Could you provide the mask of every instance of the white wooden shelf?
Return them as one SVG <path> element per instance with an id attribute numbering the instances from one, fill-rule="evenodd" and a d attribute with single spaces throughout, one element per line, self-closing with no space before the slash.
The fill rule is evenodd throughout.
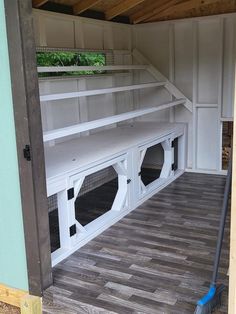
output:
<path id="1" fill-rule="evenodd" d="M 43 138 L 44 142 L 46 142 L 57 139 L 87 131 L 101 127 L 109 125 L 127 120 L 138 117 L 155 112 L 173 107 L 185 103 L 186 99 L 179 99 L 177 100 L 160 105 L 143 109 L 134 110 L 129 112 L 116 115 L 100 119 L 74 125 L 71 126 L 44 132 Z"/>
<path id="2" fill-rule="evenodd" d="M 90 96 L 106 94 L 119 92 L 135 90 L 142 89 L 157 87 L 165 86 L 166 82 L 155 82 L 153 83 L 149 83 L 133 85 L 117 87 L 93 90 L 88 90 L 76 92 L 65 93 L 61 93 L 45 95 L 40 96 L 40 101 L 42 102 L 58 100 L 66 99 L 70 99 L 80 97 Z"/>
<path id="3" fill-rule="evenodd" d="M 69 173 L 78 172 L 78 169 L 83 169 L 102 160 L 112 158 L 112 156 L 120 154 L 135 146 L 142 145 L 148 141 L 163 137 L 174 132 L 177 136 L 183 132 L 185 125 L 181 123 L 145 122 L 135 122 L 133 123 L 125 124 L 112 129 L 100 131 L 100 132 L 87 136 L 69 140 L 52 146 L 45 147 L 46 175 L 48 184 L 54 184 L 56 179 L 62 176 L 67 176 Z"/>
<path id="4" fill-rule="evenodd" d="M 149 65 L 113 65 L 109 66 L 60 66 L 56 67 L 56 66 L 49 67 L 45 66 L 37 68 L 39 74 L 40 73 L 45 73 L 64 72 L 68 72 L 87 71 L 111 71 L 130 70 L 147 70 L 148 66 Z"/>

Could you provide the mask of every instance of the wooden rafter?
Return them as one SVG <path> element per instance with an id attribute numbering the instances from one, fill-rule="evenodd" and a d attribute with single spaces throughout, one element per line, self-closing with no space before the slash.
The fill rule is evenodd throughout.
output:
<path id="1" fill-rule="evenodd" d="M 44 4 L 48 2 L 48 0 L 33 0 L 33 7 L 38 8 L 40 7 Z"/>
<path id="2" fill-rule="evenodd" d="M 157 13 L 153 13 L 153 15 L 145 20 L 146 21 L 151 21 L 149 22 L 156 20 L 169 16 L 174 16 L 174 15 L 182 12 L 186 12 L 193 9 L 198 9 L 205 6 L 213 4 L 223 2 L 220 0 L 190 0 L 182 3 L 178 3 L 174 5 L 169 6 L 164 9 L 161 10 Z"/>
<path id="3" fill-rule="evenodd" d="M 75 15 L 78 15 L 83 12 L 92 7 L 101 1 L 102 0 L 81 0 L 73 6 L 73 11 Z"/>
<path id="4" fill-rule="evenodd" d="M 170 7 L 178 3 L 180 1 L 178 0 L 169 0 L 171 1 L 165 0 L 158 0 L 160 1 L 156 1 L 151 5 L 149 6 L 145 9 L 134 14 L 130 16 L 130 20 L 135 24 L 139 23 L 150 18 L 155 14 L 157 14 Z"/>
<path id="5" fill-rule="evenodd" d="M 111 20 L 113 18 L 125 12 L 141 3 L 145 1 L 146 0 L 123 0 L 116 5 L 112 7 L 108 10 L 105 13 L 106 18 L 107 20 Z"/>

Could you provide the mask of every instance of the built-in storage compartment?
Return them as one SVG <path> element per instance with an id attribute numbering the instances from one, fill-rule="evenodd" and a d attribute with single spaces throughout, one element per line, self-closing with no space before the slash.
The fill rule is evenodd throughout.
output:
<path id="1" fill-rule="evenodd" d="M 70 200 L 70 205 L 75 214 L 76 226 L 77 228 L 76 233 L 78 238 L 83 237 L 87 233 L 89 234 L 94 232 L 98 229 L 104 227 L 107 219 L 110 219 L 118 213 L 125 209 L 128 205 L 127 195 L 128 189 L 128 184 L 127 171 L 126 167 L 127 163 L 126 158 L 123 156 L 116 159 L 88 170 L 73 176 L 70 180 L 71 187 L 70 190 L 74 197 Z"/>
<path id="2" fill-rule="evenodd" d="M 139 147 L 139 166 L 138 170 L 139 182 L 139 196 L 141 199 L 148 194 L 166 184 L 172 177 L 180 172 L 185 169 L 186 156 L 185 143 L 185 138 L 183 134 L 179 134 L 174 136 L 172 135 L 168 137 L 162 138 Z"/>
<path id="3" fill-rule="evenodd" d="M 111 129 L 98 132 L 94 134 L 73 139 L 50 146 L 45 147 L 45 153 L 50 224 L 53 266 L 123 217 L 152 195 L 167 185 L 184 172 L 186 161 L 186 128 L 185 124 L 135 122 L 115 127 Z"/>
<path id="4" fill-rule="evenodd" d="M 124 154 L 120 156 L 109 160 L 79 172 L 69 177 L 67 181 L 67 188 L 57 193 L 52 195 L 48 198 L 49 208 L 51 239 L 52 263 L 55 264 L 87 242 L 92 238 L 107 228 L 116 221 L 123 212 L 129 208 L 129 185 L 132 181 L 128 178 L 127 171 L 127 155 Z"/>
<path id="5" fill-rule="evenodd" d="M 141 158 L 143 158 L 143 160 L 141 166 L 141 170 L 139 174 L 142 182 L 145 186 L 146 187 L 150 185 L 153 182 L 160 178 L 161 173 L 164 163 L 164 150 L 160 142 L 157 144 L 141 151 Z"/>
<path id="6" fill-rule="evenodd" d="M 51 253 L 52 253 L 58 249 L 60 248 L 60 239 L 59 218 L 58 209 L 57 194 L 55 194 L 48 197 L 48 201 L 49 219 L 50 237 L 51 249 Z"/>
<path id="7" fill-rule="evenodd" d="M 75 210 L 76 220 L 84 227 L 93 221 L 111 210 L 119 188 L 118 179 L 118 175 L 112 166 L 111 166 L 91 174 L 85 177 L 83 183 L 75 201 Z"/>

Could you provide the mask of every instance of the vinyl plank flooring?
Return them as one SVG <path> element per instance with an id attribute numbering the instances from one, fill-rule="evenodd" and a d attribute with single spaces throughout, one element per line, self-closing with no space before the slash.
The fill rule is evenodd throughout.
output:
<path id="1" fill-rule="evenodd" d="M 222 176 L 186 173 L 107 230 L 55 267 L 53 271 L 54 285 L 46 290 L 43 299 L 44 314 L 88 314 L 106 313 L 115 314 L 157 314 L 161 313 L 168 314 L 190 314 L 194 312 L 196 301 L 207 292 L 212 273 L 212 266 L 214 255 L 225 181 L 225 177 Z M 228 260 L 229 244 L 229 218 L 227 218 L 224 241 L 219 273 L 219 280 L 226 285 L 222 307 L 215 313 L 222 314 L 227 313 Z"/>

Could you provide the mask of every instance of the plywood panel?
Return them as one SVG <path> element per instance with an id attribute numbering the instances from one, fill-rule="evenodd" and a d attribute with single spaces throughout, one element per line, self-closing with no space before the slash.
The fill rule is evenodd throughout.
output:
<path id="1" fill-rule="evenodd" d="M 193 31 L 191 22 L 187 21 L 187 22 L 176 23 L 174 26 L 174 80 L 175 84 L 188 98 L 192 100 L 193 71 L 193 48 L 192 50 L 193 42 Z"/>
<path id="2" fill-rule="evenodd" d="M 95 96 L 87 97 L 88 109 L 88 115 L 89 121 L 93 120 L 112 115 L 115 113 L 114 110 L 113 99 L 112 94 L 107 94 L 105 95 L 99 95 Z M 87 87 L 88 89 L 92 89 L 96 88 L 96 89 L 108 87 L 112 87 L 113 83 L 110 77 L 107 77 L 102 80 L 99 78 L 91 78 L 87 80 Z"/>
<path id="3" fill-rule="evenodd" d="M 234 73 L 235 55 L 235 51 L 234 47 L 235 43 L 235 17 L 229 17 L 225 19 L 224 36 L 224 57 L 223 80 L 223 94 L 222 113 L 222 117 L 227 118 L 233 118 L 233 104 L 234 82 Z"/>
<path id="4" fill-rule="evenodd" d="M 48 17 L 43 20 L 45 24 L 45 25 L 44 29 L 46 33 L 46 43 L 48 47 L 60 47 L 73 48 L 75 47 L 74 36 L 74 23 L 73 21 L 69 19 L 55 18 L 52 17 L 48 18 Z"/>
<path id="5" fill-rule="evenodd" d="M 198 108 L 197 113 L 197 152 L 196 150 L 197 158 L 197 168 L 201 169 L 216 170 L 217 166 L 219 146 L 219 131 L 218 112 L 218 108 Z"/>
<path id="6" fill-rule="evenodd" d="M 84 47 L 90 49 L 103 49 L 103 27 L 100 25 L 95 24 L 83 23 L 82 25 L 83 29 Z"/>
<path id="7" fill-rule="evenodd" d="M 168 24 L 162 24 L 150 26 L 146 27 L 147 26 L 138 26 L 136 29 L 136 46 L 144 56 L 148 58 L 151 63 L 158 68 L 158 70 L 162 72 L 166 77 L 169 77 L 169 53 L 168 55 L 169 47 L 169 28 Z"/>
<path id="8" fill-rule="evenodd" d="M 125 50 L 131 49 L 131 30 L 127 27 L 128 28 L 120 27 L 122 28 L 117 27 L 113 27 L 112 32 L 113 41 L 114 49 L 118 49 Z"/>
<path id="9" fill-rule="evenodd" d="M 207 20 L 203 20 L 198 23 L 198 94 L 197 92 L 198 103 L 217 104 L 218 102 L 219 71 L 220 53 L 220 24 L 219 19 L 211 19 Z"/>
<path id="10" fill-rule="evenodd" d="M 77 122 L 79 117 L 78 114 L 78 99 L 73 99 L 55 101 L 51 102 L 53 120 L 54 128 L 58 128 L 68 126 Z M 68 81 L 64 80 L 52 81 L 50 85 L 50 92 L 55 93 L 53 92 L 57 93 L 62 90 L 66 92 L 76 91 L 77 89 L 77 81 L 75 78 L 74 80 L 70 80 Z"/>
<path id="11" fill-rule="evenodd" d="M 174 113 L 175 122 L 187 123 L 187 166 L 188 168 L 192 168 L 193 154 L 193 123 L 192 114 L 183 106 L 176 106 L 175 109 L 175 115 Z"/>

